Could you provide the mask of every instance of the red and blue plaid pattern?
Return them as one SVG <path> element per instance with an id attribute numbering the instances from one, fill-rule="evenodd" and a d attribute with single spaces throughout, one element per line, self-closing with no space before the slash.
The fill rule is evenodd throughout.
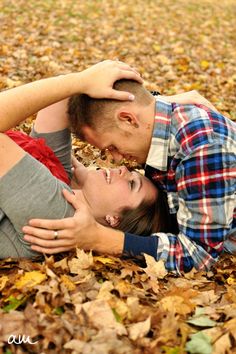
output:
<path id="1" fill-rule="evenodd" d="M 151 236 L 157 239 L 151 245 L 156 248 L 150 252 L 157 260 L 164 259 L 167 270 L 180 272 L 189 271 L 194 267 L 198 269 L 209 269 L 224 249 L 224 241 L 230 238 L 236 240 L 236 124 L 220 114 L 216 113 L 201 105 L 180 105 L 167 103 L 157 97 L 153 136 L 145 168 L 146 174 L 157 186 L 167 192 L 168 202 L 171 213 L 176 214 L 180 230 L 178 235 L 158 233 Z M 127 245 L 128 249 L 132 251 L 131 245 Z M 142 249 L 141 243 L 138 250 Z"/>

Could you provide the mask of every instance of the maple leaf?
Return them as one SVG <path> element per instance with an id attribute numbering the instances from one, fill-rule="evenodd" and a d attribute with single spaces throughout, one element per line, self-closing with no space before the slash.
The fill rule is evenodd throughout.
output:
<path id="1" fill-rule="evenodd" d="M 154 280 L 157 279 L 163 279 L 168 273 L 165 267 L 164 262 L 163 260 L 159 260 L 158 262 L 151 256 L 147 254 L 144 254 L 145 259 L 147 266 L 148 267 L 144 268 L 145 273 L 152 279 Z"/>

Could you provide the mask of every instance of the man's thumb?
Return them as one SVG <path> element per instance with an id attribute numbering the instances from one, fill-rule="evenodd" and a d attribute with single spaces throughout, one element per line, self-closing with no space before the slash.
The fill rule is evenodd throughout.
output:
<path id="1" fill-rule="evenodd" d="M 74 192 L 70 192 L 66 189 L 62 189 L 64 190 L 62 191 L 65 198 L 74 208 L 75 210 L 79 209 L 80 205 L 79 201 L 77 199 L 73 193 Z"/>

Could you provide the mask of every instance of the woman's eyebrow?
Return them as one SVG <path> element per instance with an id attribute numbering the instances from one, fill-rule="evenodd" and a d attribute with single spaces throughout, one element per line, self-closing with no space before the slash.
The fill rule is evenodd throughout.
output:
<path id="1" fill-rule="evenodd" d="M 139 176 L 140 183 L 138 191 L 140 191 L 141 190 L 143 185 L 143 181 L 141 176 Z"/>
<path id="2" fill-rule="evenodd" d="M 136 175 L 139 181 L 139 185 L 137 191 L 138 193 L 140 191 L 143 185 L 142 177 L 143 177 L 138 171 L 134 171 L 134 172 Z"/>

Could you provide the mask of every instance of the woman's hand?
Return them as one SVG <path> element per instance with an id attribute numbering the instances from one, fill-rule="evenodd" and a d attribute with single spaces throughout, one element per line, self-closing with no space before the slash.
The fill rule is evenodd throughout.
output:
<path id="1" fill-rule="evenodd" d="M 113 85 L 117 80 L 124 79 L 129 79 L 144 83 L 138 72 L 133 68 L 127 64 L 120 61 L 105 60 L 105 61 L 99 63 L 94 65 L 87 69 L 79 73 L 80 77 L 81 78 L 77 79 L 82 81 L 82 91 L 80 88 L 80 92 L 86 93 L 88 95 L 95 98 L 107 98 L 121 100 L 133 100 L 134 96 L 127 92 L 120 91 L 113 89 Z"/>
<path id="2" fill-rule="evenodd" d="M 71 250 L 77 247 L 83 248 L 85 250 L 96 249 L 97 241 L 96 233 L 97 223 L 94 218 L 90 213 L 86 205 L 82 202 L 78 202 L 74 195 L 67 190 L 63 190 L 63 193 L 68 202 L 72 204 L 76 211 L 74 216 L 72 217 L 59 220 L 34 219 L 30 220 L 29 225 L 23 227 L 23 231 L 25 234 L 24 239 L 32 244 L 31 248 L 38 252 L 49 254 L 53 254 Z"/>
<path id="3" fill-rule="evenodd" d="M 201 95 L 195 90 L 194 90 L 187 92 L 171 96 L 158 96 L 163 98 L 167 101 L 172 103 L 174 102 L 180 104 L 201 104 L 206 106 L 212 110 L 216 112 L 218 112 L 216 108 L 205 98 Z"/>

